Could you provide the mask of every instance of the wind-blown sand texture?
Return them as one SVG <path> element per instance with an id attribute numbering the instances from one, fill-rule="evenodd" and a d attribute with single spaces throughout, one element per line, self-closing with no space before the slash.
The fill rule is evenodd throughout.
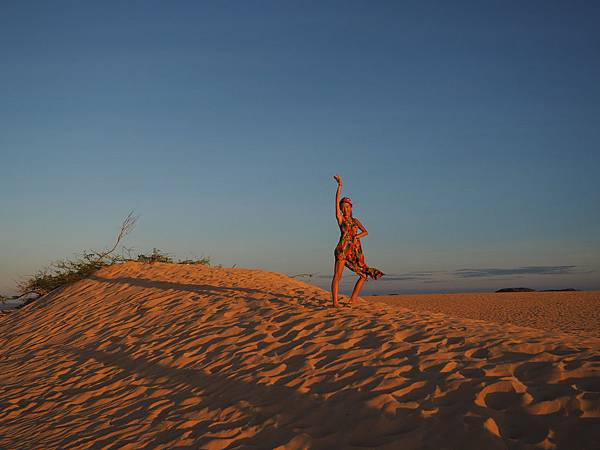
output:
<path id="1" fill-rule="evenodd" d="M 454 449 L 527 449 L 532 448 L 593 449 L 600 443 L 600 340 L 404 309 L 360 299 L 354 308 L 331 309 L 328 292 L 281 274 L 247 269 L 227 269 L 169 264 L 127 263 L 102 269 L 92 277 L 65 288 L 0 320 L 0 448 L 71 449 L 96 448 L 119 449 L 323 448 Z"/>
<path id="2" fill-rule="evenodd" d="M 364 297 L 370 301 L 376 301 L 417 311 L 424 311 L 442 313 L 455 317 L 467 318 L 502 323 L 508 323 L 540 329 L 580 335 L 582 337 L 593 337 L 600 338 L 600 291 L 573 291 L 571 292 L 537 292 L 489 293 L 430 294 L 377 296 Z"/>

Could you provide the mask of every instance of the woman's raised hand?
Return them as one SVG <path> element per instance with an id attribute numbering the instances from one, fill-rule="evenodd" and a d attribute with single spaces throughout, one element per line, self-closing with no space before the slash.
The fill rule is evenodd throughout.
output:
<path id="1" fill-rule="evenodd" d="M 341 176 L 337 175 L 336 174 L 333 178 L 337 181 L 338 185 L 341 186 L 342 184 Z"/>

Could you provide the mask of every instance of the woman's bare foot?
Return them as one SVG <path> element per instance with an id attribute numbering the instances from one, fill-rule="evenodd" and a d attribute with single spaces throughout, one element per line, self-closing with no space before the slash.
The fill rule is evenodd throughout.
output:
<path id="1" fill-rule="evenodd" d="M 348 305 L 350 305 L 354 304 L 357 299 L 363 300 L 361 299 L 363 298 L 358 296 L 354 298 L 350 297 L 348 301 Z"/>

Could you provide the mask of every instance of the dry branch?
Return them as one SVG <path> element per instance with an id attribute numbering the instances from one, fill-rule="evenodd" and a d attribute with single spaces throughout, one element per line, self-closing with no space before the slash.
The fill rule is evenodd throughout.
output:
<path id="1" fill-rule="evenodd" d="M 109 250 L 102 253 L 96 253 L 98 261 L 102 260 L 113 252 L 114 252 L 121 240 L 130 233 L 134 229 L 138 219 L 140 217 L 135 215 L 133 211 L 131 211 L 124 220 L 122 224 L 114 246 Z"/>

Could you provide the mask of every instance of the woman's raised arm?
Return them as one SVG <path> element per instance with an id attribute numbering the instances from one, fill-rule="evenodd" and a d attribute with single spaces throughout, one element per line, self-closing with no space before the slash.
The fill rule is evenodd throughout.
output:
<path id="1" fill-rule="evenodd" d="M 335 206 L 336 218 L 338 222 L 338 224 L 341 224 L 343 219 L 342 213 L 339 206 L 341 193 L 342 189 L 342 183 L 341 176 L 337 175 L 333 177 L 336 181 L 338 185 L 336 193 Z"/>

